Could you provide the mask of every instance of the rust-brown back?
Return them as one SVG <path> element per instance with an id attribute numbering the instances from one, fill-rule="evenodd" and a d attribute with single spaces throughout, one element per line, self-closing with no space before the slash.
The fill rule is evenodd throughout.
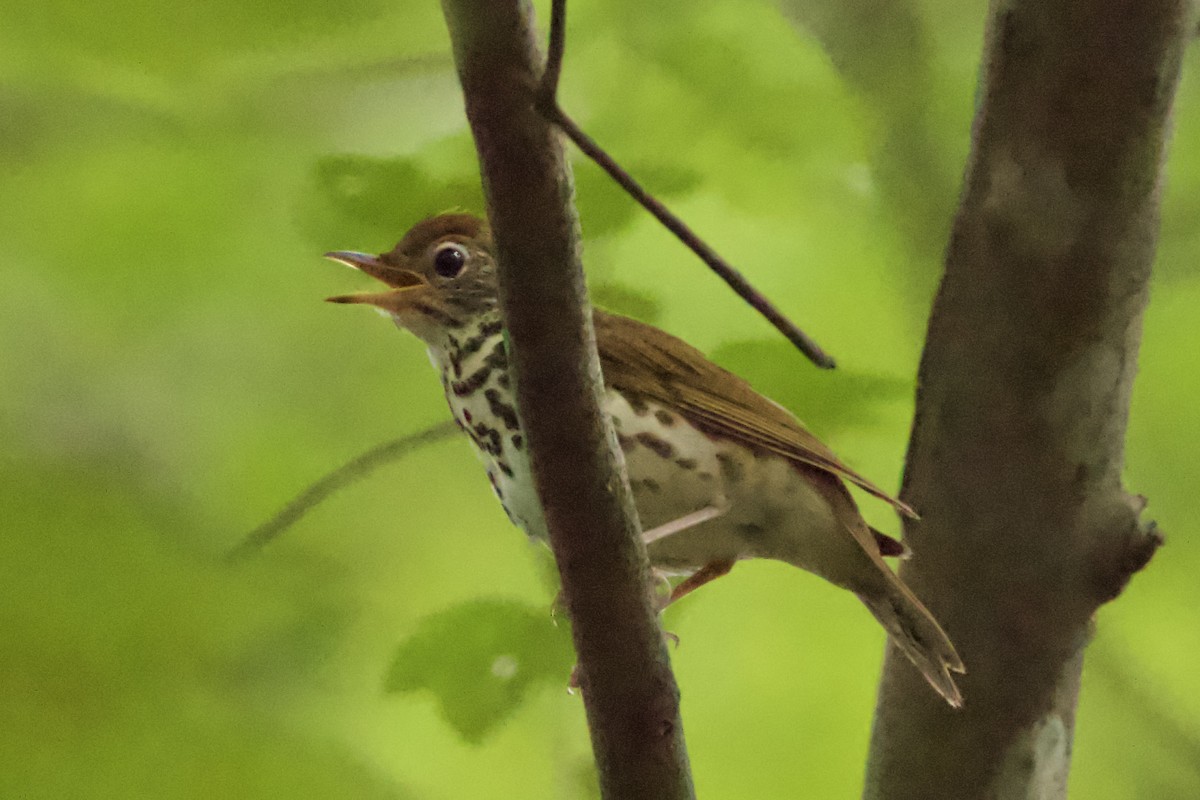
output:
<path id="1" fill-rule="evenodd" d="M 800 464 L 812 466 L 849 481 L 890 504 L 907 516 L 916 518 L 914 511 L 841 462 L 787 410 L 755 391 L 746 381 L 709 361 L 701 352 L 679 339 L 652 326 L 633 319 L 596 309 L 594 315 L 598 349 L 606 385 L 652 399 L 679 410 L 690 422 L 711 435 L 732 440 L 750 448 L 769 451 Z"/>

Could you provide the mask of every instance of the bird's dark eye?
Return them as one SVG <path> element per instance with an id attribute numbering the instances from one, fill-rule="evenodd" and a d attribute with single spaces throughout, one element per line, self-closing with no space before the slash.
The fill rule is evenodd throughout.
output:
<path id="1" fill-rule="evenodd" d="M 434 271 L 443 278 L 452 278 L 457 276 L 462 270 L 467 262 L 468 254 L 464 247 L 456 243 L 446 243 L 439 246 L 435 252 L 433 257 Z"/>

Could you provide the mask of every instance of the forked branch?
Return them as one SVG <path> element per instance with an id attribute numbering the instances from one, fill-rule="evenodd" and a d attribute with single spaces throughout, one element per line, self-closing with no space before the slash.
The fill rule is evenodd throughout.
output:
<path id="1" fill-rule="evenodd" d="M 791 321 L 735 268 L 724 259 L 683 221 L 642 186 L 562 110 L 557 98 L 557 93 L 565 47 L 566 0 L 553 0 L 548 53 L 537 95 L 538 108 L 545 117 L 554 124 L 586 155 L 599 166 L 635 200 L 691 250 L 742 298 L 765 318 L 818 367 L 833 369 L 837 363 L 816 342 Z"/>

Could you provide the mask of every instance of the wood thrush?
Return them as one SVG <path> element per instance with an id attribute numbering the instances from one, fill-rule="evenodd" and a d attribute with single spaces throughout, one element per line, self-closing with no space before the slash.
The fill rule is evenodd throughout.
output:
<path id="1" fill-rule="evenodd" d="M 954 647 L 932 615 L 881 559 L 905 553 L 903 545 L 866 525 L 843 481 L 849 481 L 912 517 L 913 511 L 846 466 L 785 409 L 754 391 L 745 381 L 708 361 L 697 349 L 652 326 L 596 308 L 593 320 L 605 386 L 603 409 L 612 419 L 646 537 L 650 563 L 659 571 L 690 576 L 672 594 L 671 600 L 728 571 L 737 559 L 775 558 L 809 571 L 855 593 L 934 688 L 950 705 L 961 706 L 961 696 L 949 672 L 965 671 Z M 533 537 L 545 535 L 508 368 L 498 301 L 497 274 L 490 233 L 484 220 L 465 214 L 447 214 L 424 220 L 411 229 L 391 252 L 377 256 L 345 251 L 326 254 L 329 258 L 361 270 L 388 285 L 387 291 L 330 297 L 331 302 L 373 304 L 424 341 L 439 372 L 453 416 L 478 450 L 495 491 L 511 520 Z"/>

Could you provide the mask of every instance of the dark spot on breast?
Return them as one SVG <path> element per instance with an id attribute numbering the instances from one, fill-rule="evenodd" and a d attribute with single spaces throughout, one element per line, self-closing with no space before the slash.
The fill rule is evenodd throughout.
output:
<path id="1" fill-rule="evenodd" d="M 696 468 L 698 463 L 696 459 L 688 458 L 677 458 L 675 464 L 685 470 L 692 470 Z"/>
<path id="2" fill-rule="evenodd" d="M 477 448 L 481 450 L 487 449 L 473 429 L 464 426 L 463 429 L 468 435 Z"/>
<path id="3" fill-rule="evenodd" d="M 493 489 L 495 493 L 502 503 L 503 505 L 503 493 L 495 477 L 494 472 L 489 469 L 487 473 Z"/>
<path id="4" fill-rule="evenodd" d="M 505 389 L 509 389 L 511 385 L 510 377 L 507 372 L 501 374 L 497 381 L 499 386 Z"/>
<path id="5" fill-rule="evenodd" d="M 672 458 L 674 454 L 674 447 L 668 442 L 648 432 L 642 432 L 636 435 L 637 441 L 645 446 L 662 458 Z"/>
<path id="6" fill-rule="evenodd" d="M 497 389 L 487 389 L 484 394 L 486 400 L 493 415 L 500 419 L 508 430 L 520 430 L 520 424 L 515 408 L 507 403 Z"/>
<path id="7" fill-rule="evenodd" d="M 514 434 L 511 438 L 512 443 L 515 449 L 519 450 L 523 449 L 523 437 L 519 434 Z"/>
<path id="8" fill-rule="evenodd" d="M 505 462 L 501 461 L 497 461 L 497 466 L 507 477 L 512 478 L 514 474 L 513 470 Z"/>
<path id="9" fill-rule="evenodd" d="M 665 426 L 672 426 L 675 422 L 675 417 L 669 412 L 663 409 L 659 409 L 655 411 L 655 416 L 658 421 Z"/>
<path id="10" fill-rule="evenodd" d="M 483 324 L 477 334 L 469 338 L 459 347 L 456 341 L 451 336 L 451 344 L 458 351 L 456 355 L 460 358 L 464 358 L 477 352 L 492 338 L 500 334 L 502 327 L 498 319 Z"/>
<path id="11" fill-rule="evenodd" d="M 472 423 L 473 419 L 472 415 L 469 409 L 463 408 L 463 419 L 468 423 Z"/>
<path id="12" fill-rule="evenodd" d="M 500 456 L 503 452 L 503 446 L 500 434 L 498 431 L 481 422 L 475 425 L 473 429 L 474 436 L 473 437 L 479 447 L 494 456 Z"/>
<path id="13" fill-rule="evenodd" d="M 613 427 L 618 430 L 622 427 L 622 421 L 619 416 L 613 414 L 609 416 L 610 420 Z"/>
<path id="14" fill-rule="evenodd" d="M 651 478 L 646 478 L 640 481 L 640 483 L 646 490 L 652 493 L 659 493 L 661 490 L 661 486 L 659 482 Z"/>
<path id="15" fill-rule="evenodd" d="M 486 362 L 503 369 L 507 369 L 508 364 L 505 347 L 503 339 L 499 339 L 488 356 Z"/>
<path id="16" fill-rule="evenodd" d="M 638 395 L 631 394 L 626 397 L 628 403 L 633 411 L 639 416 L 645 416 L 649 411 L 649 405 Z"/>
<path id="17" fill-rule="evenodd" d="M 426 303 L 420 302 L 416 302 L 411 307 L 416 311 L 428 317 L 445 328 L 456 329 L 463 327 L 466 321 L 457 318 L 440 309 Z"/>
<path id="18" fill-rule="evenodd" d="M 731 452 L 720 452 L 716 455 L 721 470 L 722 476 L 726 482 L 730 484 L 740 482 L 743 476 L 743 469 L 737 458 Z"/>
<path id="19" fill-rule="evenodd" d="M 454 381 L 449 385 L 456 396 L 463 397 L 472 395 L 481 388 L 490 376 L 493 369 L 492 365 L 486 363 L 462 381 Z"/>
<path id="20" fill-rule="evenodd" d="M 709 482 L 713 480 L 714 476 L 711 472 L 705 471 L 699 471 L 696 477 L 700 480 L 704 482 Z"/>
<path id="21" fill-rule="evenodd" d="M 636 445 L 636 441 L 631 437 L 617 433 L 617 440 L 621 450 L 627 453 L 633 449 Z"/>
<path id="22" fill-rule="evenodd" d="M 484 386 L 494 370 L 507 370 L 508 364 L 503 340 L 498 340 L 496 345 L 480 367 L 463 380 L 450 382 L 450 386 L 455 395 L 462 397 L 471 395 Z M 506 385 L 503 380 L 501 385 Z M 505 373 L 501 377 L 507 377 Z"/>

